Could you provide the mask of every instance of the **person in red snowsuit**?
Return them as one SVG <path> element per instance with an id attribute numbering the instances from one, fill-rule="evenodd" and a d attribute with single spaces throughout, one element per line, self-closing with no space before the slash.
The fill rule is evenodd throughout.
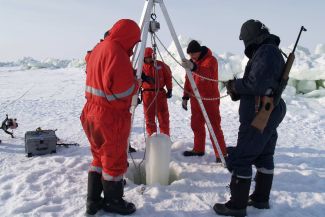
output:
<path id="1" fill-rule="evenodd" d="M 80 117 L 83 128 L 91 146 L 91 151 L 93 158 L 88 175 L 87 210 L 87 214 L 94 214 L 101 208 L 108 212 L 112 212 L 122 214 L 132 214 L 136 209 L 133 203 L 130 203 L 122 199 L 124 186 L 123 175 L 127 169 L 127 156 L 128 138 L 131 126 L 131 118 L 130 109 L 132 96 L 138 89 L 138 82 L 134 76 L 132 65 L 130 61 L 130 57 L 133 53 L 133 46 L 140 41 L 140 29 L 134 21 L 126 19 L 122 19 L 115 23 L 109 31 L 109 35 L 101 42 L 96 45 L 90 54 L 87 55 L 87 60 L 86 71 L 87 71 L 85 95 L 87 100 Z M 102 200 L 101 194 L 104 190 L 104 200 Z"/>
<path id="2" fill-rule="evenodd" d="M 146 123 L 146 130 L 149 136 L 157 132 L 157 126 L 155 120 L 156 115 L 158 119 L 160 132 L 169 136 L 170 134 L 169 117 L 169 113 L 168 109 L 167 98 L 172 98 L 172 78 L 171 71 L 168 65 L 162 62 L 157 60 L 155 65 L 153 57 L 153 49 L 149 47 L 145 49 L 143 72 L 142 77 L 143 81 L 142 88 L 142 93 L 143 105 Z M 165 86 L 167 90 L 166 93 Z"/>
<path id="3" fill-rule="evenodd" d="M 187 76 L 186 75 L 182 106 L 187 111 L 187 103 L 190 98 L 191 106 L 191 127 L 194 133 L 194 146 L 192 150 L 183 152 L 183 156 L 203 156 L 205 153 L 205 138 L 206 140 L 205 121 L 197 100 L 194 95 Z M 218 63 L 216 59 L 212 54 L 211 50 L 204 46 L 201 46 L 197 41 L 193 40 L 188 44 L 187 52 L 190 56 L 192 60 L 187 60 L 183 62 L 183 66 L 201 76 L 212 79 L 218 80 Z M 212 126 L 223 155 L 226 156 L 226 147 L 222 129 L 221 128 L 221 120 L 219 108 L 220 100 L 206 100 L 202 99 L 203 103 Z M 193 74 L 195 83 L 202 98 L 218 98 L 220 95 L 217 82 L 208 80 Z M 221 162 L 211 135 L 210 136 L 211 141 L 213 144 L 217 162 Z"/>

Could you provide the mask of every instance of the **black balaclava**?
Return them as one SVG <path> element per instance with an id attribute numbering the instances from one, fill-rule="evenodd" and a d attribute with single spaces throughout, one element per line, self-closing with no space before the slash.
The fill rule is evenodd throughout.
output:
<path id="1" fill-rule="evenodd" d="M 245 52 L 244 50 L 245 55 L 249 58 L 252 58 L 253 55 L 256 50 L 264 43 L 268 42 L 273 43 L 278 46 L 280 42 L 280 38 L 277 36 L 270 34 L 269 30 L 263 23 L 258 20 L 256 20 L 250 19 L 243 24 L 241 28 L 239 39 L 244 41 L 245 48 Z"/>

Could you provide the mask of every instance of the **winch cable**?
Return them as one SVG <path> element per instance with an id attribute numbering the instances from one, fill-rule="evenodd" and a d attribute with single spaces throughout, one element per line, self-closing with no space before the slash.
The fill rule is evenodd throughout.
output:
<path id="1" fill-rule="evenodd" d="M 159 79 L 156 65 L 157 59 L 157 54 L 158 52 L 159 56 L 163 63 L 165 63 L 164 58 L 163 58 L 159 48 L 156 43 L 157 38 L 160 44 L 174 61 L 182 67 L 183 67 L 179 61 L 170 53 L 166 47 L 161 41 L 157 35 L 158 34 L 152 33 L 151 36 L 151 41 L 154 52 L 154 56 L 153 61 L 154 59 L 155 77 L 155 87 L 157 87 L 156 83 L 157 85 L 158 83 L 158 88 L 155 88 L 156 92 L 155 96 L 153 100 L 149 105 L 145 112 L 146 114 L 151 106 L 152 106 L 156 99 L 158 95 L 159 91 Z M 146 147 L 144 150 L 144 155 L 141 161 L 137 167 L 131 152 L 130 154 L 132 161 L 135 167 L 135 168 L 139 170 L 140 178 L 142 177 L 141 174 L 141 165 L 144 161 L 146 153 Z M 186 91 L 177 79 L 172 75 L 172 77 L 176 84 L 186 93 L 190 96 L 195 97 L 195 95 L 190 92 Z M 201 97 L 202 100 L 209 101 L 219 100 L 228 96 L 228 94 L 223 96 L 214 98 L 205 98 Z M 145 120 L 144 118 L 143 125 L 144 139 L 146 144 L 146 133 L 145 124 Z M 221 82 L 221 81 L 204 77 L 205 76 L 198 76 L 209 81 L 217 82 Z M 156 105 L 156 113 L 155 117 L 156 127 L 157 125 L 156 119 L 157 113 L 157 103 Z M 196 75 L 198 74 L 196 73 L 191 72 Z"/>
<path id="2" fill-rule="evenodd" d="M 166 47 L 161 41 L 157 35 L 156 36 L 160 44 L 165 50 L 172 59 L 182 67 L 183 67 L 179 61 L 170 53 Z M 186 91 L 183 86 L 183 84 L 182 86 L 178 80 L 172 75 L 172 77 L 175 82 L 184 92 L 190 96 L 195 97 L 195 95 L 190 92 Z M 228 96 L 228 94 L 225 95 L 220 97 L 212 98 L 207 98 L 201 97 L 202 100 L 206 101 L 210 101 L 219 100 Z M 199 77 L 200 77 L 206 80 L 217 82 L 221 82 L 223 81 L 207 78 L 205 77 L 200 75 Z M 158 53 L 161 60 L 165 63 L 165 62 L 158 47 L 157 46 Z M 195 75 L 199 75 L 197 73 L 191 72 Z"/>
<path id="3" fill-rule="evenodd" d="M 181 63 L 170 53 L 166 47 L 162 42 L 158 36 L 156 34 L 156 37 L 158 41 L 164 49 L 168 54 L 176 63 L 182 67 L 183 67 Z M 193 74 L 205 80 L 211 81 L 213 82 L 217 82 L 224 83 L 224 81 L 213 79 L 200 75 L 194 72 L 190 72 Z"/>
<path id="4" fill-rule="evenodd" d="M 153 49 L 153 58 L 154 64 L 155 82 L 155 98 L 153 99 L 153 103 L 154 101 L 156 105 L 155 108 L 155 122 L 157 131 L 157 133 L 159 128 L 157 127 L 158 125 L 158 98 L 157 98 L 160 91 L 160 87 L 158 70 L 157 59 L 157 46 L 155 38 L 155 33 L 152 33 L 151 36 L 151 41 Z M 147 112 L 149 109 L 148 107 Z"/>
<path id="5" fill-rule="evenodd" d="M 154 38 L 154 34 L 152 34 L 151 37 L 152 46 L 154 51 L 153 58 L 154 64 L 155 82 L 155 95 L 153 99 L 150 104 L 149 103 L 147 110 L 143 113 L 147 114 L 150 108 L 154 105 L 155 105 L 155 123 L 157 127 L 157 114 L 158 112 L 157 107 L 158 109 L 157 100 L 158 102 L 157 98 L 159 93 L 159 79 L 157 67 L 156 50 L 156 46 Z M 145 146 L 143 158 L 142 159 L 138 166 L 139 173 L 140 179 L 142 176 L 141 169 L 141 165 L 144 161 L 146 154 L 146 148 Z M 144 137 L 145 145 L 147 140 L 146 131 L 146 122 L 144 117 L 143 122 L 143 129 Z M 132 160 L 135 167 L 136 169 L 137 167 L 133 158 Z M 157 129 L 158 131 L 158 128 Z"/>
<path id="6" fill-rule="evenodd" d="M 157 101 L 159 100 L 156 100 L 159 93 L 159 79 L 157 67 L 157 51 L 159 55 L 159 56 L 163 63 L 165 63 L 165 62 L 158 47 L 156 43 L 156 38 L 160 44 L 171 58 L 180 66 L 183 67 L 181 63 L 170 53 L 166 47 L 162 42 L 155 32 L 150 32 L 151 34 L 151 42 L 153 49 L 154 53 L 153 56 L 155 75 L 155 96 L 151 103 L 149 105 L 147 109 L 144 113 L 146 114 L 153 104 L 154 103 L 156 104 L 155 111 L 155 122 L 157 127 L 157 110 L 158 106 Z M 130 156 L 135 169 L 138 169 L 140 178 L 140 183 L 142 178 L 141 171 L 141 165 L 144 161 L 146 154 L 146 146 L 144 149 L 144 154 L 142 159 L 138 166 L 136 164 L 134 159 L 132 155 L 132 153 L 129 153 Z M 196 76 L 200 77 L 202 79 L 213 82 L 219 82 L 224 83 L 224 81 L 209 78 L 198 74 L 199 73 L 192 72 L 193 75 Z M 172 77 L 176 84 L 186 93 L 191 97 L 195 97 L 195 95 L 190 92 L 186 91 L 177 79 L 172 75 Z M 205 98 L 201 97 L 202 100 L 209 101 L 219 100 L 228 96 L 228 94 L 225 95 L 220 97 L 212 98 Z M 144 117 L 143 126 L 143 130 L 144 138 L 145 144 L 147 139 L 146 136 L 146 126 L 145 119 Z M 151 15 L 151 19 L 154 20 L 156 19 L 156 14 L 153 12 Z M 140 54 L 139 53 L 136 59 L 136 64 L 139 60 L 139 58 Z M 158 131 L 158 126 L 157 129 Z"/>
<path id="7" fill-rule="evenodd" d="M 151 42 L 153 49 L 153 59 L 154 63 L 155 83 L 155 95 L 153 99 L 149 105 L 147 109 L 144 113 L 145 113 L 144 116 L 154 104 L 155 102 L 155 123 L 157 127 L 157 122 L 158 106 L 157 101 L 159 100 L 156 100 L 160 90 L 159 89 L 159 79 L 157 63 L 157 46 L 155 38 L 155 33 L 151 33 Z M 140 178 L 141 181 L 142 176 L 141 169 L 141 165 L 144 161 L 146 154 L 146 148 L 145 146 L 143 158 L 141 160 L 138 166 L 136 164 L 133 156 L 132 153 L 129 153 L 130 156 L 135 169 L 138 169 Z M 143 130 L 145 145 L 146 143 L 147 138 L 146 135 L 146 128 L 145 117 L 143 120 Z M 152 19 L 155 20 L 154 12 L 151 16 Z M 157 129 L 158 131 L 158 126 Z"/>

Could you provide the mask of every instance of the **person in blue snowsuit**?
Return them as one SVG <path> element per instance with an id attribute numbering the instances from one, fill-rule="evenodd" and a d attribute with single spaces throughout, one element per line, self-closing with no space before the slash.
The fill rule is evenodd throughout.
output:
<path id="1" fill-rule="evenodd" d="M 281 99 L 279 104 L 275 105 L 265 128 L 262 132 L 250 125 L 261 105 L 261 101 L 265 95 L 272 97 L 272 92 L 278 88 L 285 65 L 284 59 L 279 48 L 280 38 L 270 33 L 268 29 L 264 24 L 257 20 L 248 20 L 241 26 L 240 40 L 243 40 L 245 47 L 245 54 L 249 59 L 244 74 L 243 78 L 229 81 L 226 85 L 227 91 L 233 100 L 240 100 L 239 113 L 239 117 L 240 125 L 238 135 L 237 146 L 231 150 L 229 150 L 227 162 L 227 167 L 232 174 L 230 185 L 231 197 L 227 203 L 223 204 L 217 203 L 214 207 L 215 212 L 220 215 L 246 216 L 246 209 L 247 205 L 251 205 L 257 208 L 264 209 L 269 208 L 269 197 L 272 185 L 274 165 L 273 157 L 278 136 L 277 128 L 285 116 L 286 110 L 285 102 Z M 252 165 L 256 165 L 257 171 L 255 178 L 256 183 L 254 192 L 249 196 L 249 192 L 252 178 Z"/>

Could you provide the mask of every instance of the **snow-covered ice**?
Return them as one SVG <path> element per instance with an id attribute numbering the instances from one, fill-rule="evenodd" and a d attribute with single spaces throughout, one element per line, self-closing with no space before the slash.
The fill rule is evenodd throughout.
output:
<path id="1" fill-rule="evenodd" d="M 27 70 L 18 64 L 7 65 L 3 64 L 0 68 L 0 117 L 4 118 L 7 112 L 11 118 L 16 116 L 19 126 L 15 132 L 16 138 L 12 139 L 1 131 L 0 138 L 3 142 L 0 146 L 0 212 L 3 217 L 22 216 L 52 216 L 56 217 L 84 216 L 87 182 L 87 171 L 91 158 L 88 142 L 80 124 L 79 118 L 84 102 L 84 84 L 85 74 L 83 68 L 68 67 L 69 61 L 65 67 L 30 68 Z M 269 217 L 288 216 L 321 217 L 325 214 L 325 104 L 324 89 L 317 84 L 317 89 L 304 95 L 296 94 L 296 86 L 290 86 L 285 90 L 284 97 L 287 104 L 287 114 L 279 129 L 279 137 L 275 155 L 275 175 L 271 198 L 271 210 L 259 210 L 249 207 L 247 216 Z M 170 167 L 174 182 L 167 186 L 155 185 L 137 185 L 128 177 L 125 192 L 125 198 L 135 203 L 138 211 L 132 216 L 144 216 L 161 217 L 184 216 L 192 217 L 203 216 L 216 216 L 212 208 L 215 202 L 225 202 L 230 196 L 227 188 L 231 174 L 224 168 L 216 164 L 213 150 L 208 137 L 206 146 L 207 154 L 202 157 L 183 157 L 182 152 L 193 147 L 193 136 L 190 126 L 190 111 L 181 110 L 181 89 L 175 85 L 173 98 L 168 101 L 170 113 L 172 146 Z M 79 142 L 79 147 L 59 147 L 56 154 L 26 158 L 24 151 L 24 132 L 38 128 L 57 129 L 57 135 L 63 142 Z M 221 100 L 222 126 L 227 144 L 232 146 L 236 144 L 238 125 L 238 102 L 232 102 L 228 97 Z M 143 110 L 141 104 L 137 109 L 131 139 L 132 146 L 139 150 L 131 156 L 138 165 L 142 160 L 145 148 Z M 239 75 L 245 61 L 243 57 L 226 53 L 220 61 L 225 61 L 224 69 Z M 319 47 L 309 67 L 314 67 L 315 58 L 320 61 L 318 71 L 324 66 L 323 47 Z M 171 67 L 177 79 L 182 79 L 184 72 L 175 65 Z M 113 216 L 100 211 L 96 216 Z M 130 169 L 135 169 L 130 156 Z M 74 66 L 81 67 L 80 61 L 76 61 Z M 324 86 L 324 76 L 313 80 L 322 80 Z M 297 64 L 305 70 L 308 66 Z M 226 94 L 223 89 L 221 95 Z"/>
<path id="2" fill-rule="evenodd" d="M 297 46 L 295 54 L 296 58 L 291 71 L 288 85 L 293 87 L 296 89 L 296 93 L 301 94 L 309 93 L 320 89 L 325 88 L 325 44 L 318 44 L 313 52 L 301 46 Z M 65 60 L 61 60 L 52 58 L 48 58 L 43 60 L 36 60 L 30 57 L 26 57 L 16 61 L 6 62 L 0 62 L 0 71 L 13 71 L 43 69 L 54 69 L 85 68 L 85 61 L 81 59 Z M 219 64 L 219 80 L 226 81 L 243 75 L 244 68 L 248 60 L 244 55 L 241 55 L 229 53 L 220 54 L 213 52 L 213 54 L 217 57 Z M 173 69 L 174 76 L 180 83 L 184 82 L 183 70 L 181 66 L 172 59 L 161 46 L 160 51 L 162 55 L 162 59 Z M 186 53 L 187 44 L 193 39 L 191 38 L 183 36 L 178 36 L 184 53 Z M 180 62 L 180 61 L 175 44 L 172 42 L 168 49 L 171 54 Z M 292 51 L 293 45 L 281 48 L 287 55 Z M 176 94 L 181 94 L 181 90 L 177 90 Z M 310 94 L 314 97 L 318 97 L 318 94 Z M 203 45 L 204 45 L 204 42 L 198 41 Z M 222 83 L 219 87 L 223 87 Z"/>

